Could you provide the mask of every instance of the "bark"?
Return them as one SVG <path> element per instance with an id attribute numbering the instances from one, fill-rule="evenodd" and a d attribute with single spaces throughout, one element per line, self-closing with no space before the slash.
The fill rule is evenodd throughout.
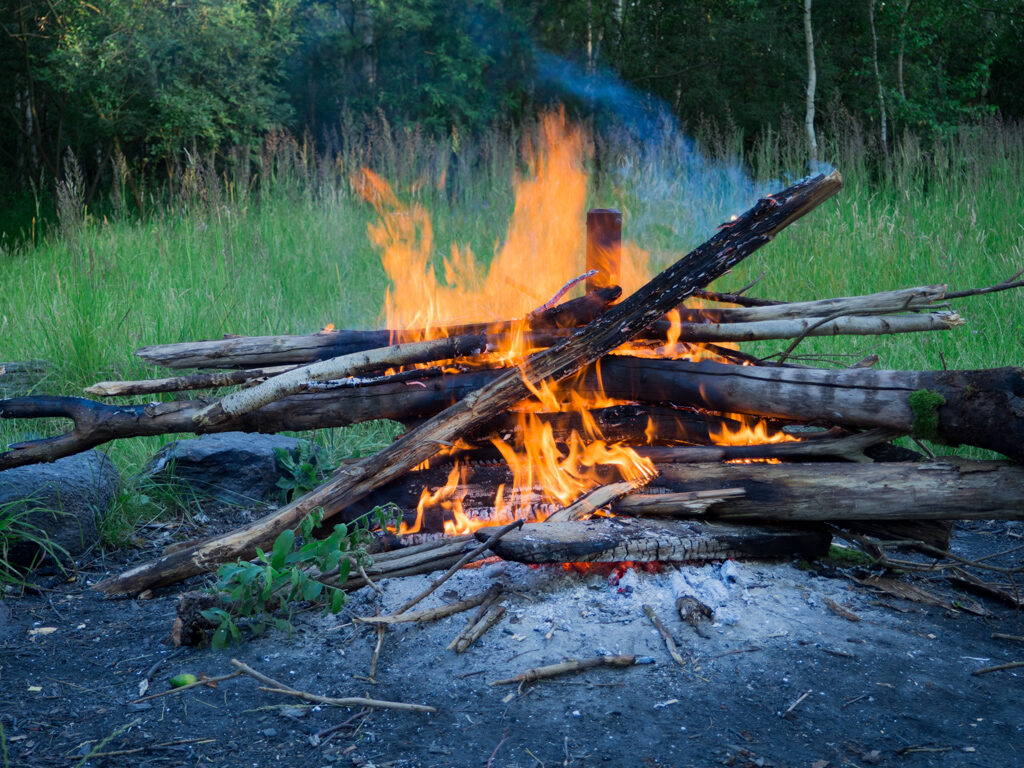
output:
<path id="1" fill-rule="evenodd" d="M 807 462 L 774 464 L 658 463 L 659 476 L 646 488 L 609 505 L 615 514 L 693 517 L 738 521 L 830 522 L 845 526 L 851 521 L 863 521 L 890 526 L 892 522 L 977 519 L 1024 520 L 1024 467 L 1006 462 L 948 459 L 929 462 L 887 462 L 873 463 Z M 460 490 L 466 512 L 490 520 L 495 489 L 501 483 L 511 483 L 511 474 L 505 466 L 470 465 L 467 481 Z M 409 523 L 415 518 L 416 503 L 424 486 L 432 491 L 444 484 L 448 471 L 441 468 L 411 474 L 379 490 L 380 498 L 396 503 Z M 544 517 L 548 509 L 538 492 L 521 500 L 529 511 Z M 424 516 L 426 531 L 442 530 L 440 511 L 427 510 Z M 346 519 L 353 518 L 372 506 L 370 498 L 346 512 Z M 612 474 L 607 481 L 613 483 L 619 479 Z"/>
<path id="2" fill-rule="evenodd" d="M 707 362 L 658 361 L 611 356 L 601 364 L 605 393 L 612 398 L 673 403 L 732 413 L 745 413 L 768 418 L 861 428 L 883 428 L 950 445 L 966 444 L 997 451 L 1017 461 L 1024 461 L 1024 369 L 1012 367 L 972 371 L 878 371 L 870 369 L 820 370 L 816 369 L 733 366 Z"/>
<path id="3" fill-rule="evenodd" d="M 562 380 L 631 339 L 702 286 L 726 272 L 790 224 L 839 191 L 842 181 L 838 172 L 809 179 L 760 202 L 734 222 L 563 343 L 528 357 L 522 368 L 509 371 L 403 436 L 381 452 L 338 471 L 328 482 L 285 507 L 242 528 L 140 566 L 95 585 L 104 593 L 136 593 L 152 586 L 175 582 L 216 567 L 221 562 L 252 556 L 257 547 L 268 547 L 282 530 L 296 526 L 313 508 L 321 508 L 327 521 L 349 505 L 431 457 L 462 434 L 473 431 L 521 400 L 544 379 Z"/>
<path id="4" fill-rule="evenodd" d="M 404 338 L 423 338 L 422 331 L 380 330 L 366 331 L 345 330 L 296 336 L 232 337 L 216 340 L 157 345 L 140 348 L 135 354 L 148 362 L 170 368 L 241 368 L 312 362 L 388 346 Z M 548 331 L 585 325 L 601 314 L 609 304 L 621 295 L 621 288 L 611 286 L 528 316 L 527 323 L 531 331 Z M 521 324 L 521 320 L 455 326 L 445 329 L 446 336 L 458 336 L 505 332 Z"/>
<path id="5" fill-rule="evenodd" d="M 814 559 L 827 552 L 832 536 L 821 530 L 798 530 L 758 528 L 720 523 L 685 521 L 640 520 L 633 518 L 599 518 L 586 521 L 530 524 L 507 535 L 492 548 L 500 558 L 526 563 L 690 561 L 744 557 L 767 558 L 798 556 Z M 478 540 L 485 540 L 495 529 L 483 528 L 475 533 Z"/>

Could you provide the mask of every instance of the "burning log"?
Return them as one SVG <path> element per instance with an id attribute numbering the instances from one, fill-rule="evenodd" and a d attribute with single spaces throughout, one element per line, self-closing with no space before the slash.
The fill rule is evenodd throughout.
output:
<path id="1" fill-rule="evenodd" d="M 325 520 L 434 455 L 440 445 L 451 444 L 455 438 L 478 428 L 525 397 L 545 379 L 560 381 L 634 337 L 697 289 L 707 285 L 788 226 L 834 194 L 841 185 L 841 177 L 835 172 L 803 181 L 773 197 L 766 198 L 703 244 L 563 343 L 527 358 L 522 368 L 503 373 L 491 383 L 417 427 L 379 453 L 340 470 L 328 482 L 285 507 L 238 530 L 141 565 L 96 585 L 103 592 L 119 594 L 138 592 L 149 587 L 174 582 L 208 570 L 226 560 L 252 556 L 257 546 L 267 547 L 282 530 L 293 527 L 314 508 L 323 508 Z"/>
<path id="2" fill-rule="evenodd" d="M 573 522 L 528 524 L 506 536 L 491 548 L 503 559 L 527 563 L 692 561 L 744 557 L 770 558 L 797 555 L 812 559 L 822 556 L 828 549 L 831 539 L 829 533 L 819 530 L 789 530 L 689 521 L 666 521 L 616 517 Z M 492 534 L 495 529 L 483 528 L 474 534 L 482 541 Z"/>
<path id="3" fill-rule="evenodd" d="M 388 346 L 403 338 L 424 338 L 427 332 L 420 330 L 385 330 L 367 331 L 345 330 L 295 336 L 233 337 L 217 340 L 157 345 L 140 348 L 136 354 L 145 361 L 168 368 L 246 368 L 285 364 L 302 364 Z M 552 331 L 586 325 L 597 317 L 622 294 L 618 286 L 609 286 L 594 291 L 584 296 L 530 315 L 526 319 L 527 329 L 535 332 Z M 507 332 L 523 321 L 500 321 L 448 327 L 437 331 L 432 335 L 455 336 L 470 336 Z"/>
<path id="4" fill-rule="evenodd" d="M 159 345 L 140 348 L 135 354 L 148 362 L 171 368 L 214 368 L 263 367 L 314 362 L 388 346 L 403 338 L 424 338 L 424 330 L 346 331 L 294 336 L 234 337 L 218 340 Z M 861 296 L 776 304 L 737 309 L 683 309 L 678 320 L 682 325 L 680 341 L 711 342 L 718 340 L 749 340 L 755 338 L 791 338 L 801 334 L 805 324 L 783 323 L 752 337 L 753 329 L 741 328 L 735 332 L 739 339 L 729 339 L 726 329 L 707 329 L 707 325 L 762 323 L 810 318 L 815 320 L 860 315 L 881 315 L 911 310 L 929 309 L 944 298 L 945 285 L 917 287 Z M 585 296 L 542 311 L 527 319 L 527 330 L 548 336 L 550 340 L 592 320 L 620 295 L 621 289 L 612 286 L 599 288 Z M 471 337 L 456 344 L 464 350 L 480 344 L 481 334 L 499 334 L 511 330 L 516 320 L 486 324 L 473 324 L 440 329 L 432 335 Z M 889 318 L 890 331 L 877 324 L 846 324 L 854 334 L 927 331 L 920 320 L 916 324 Z M 664 339 L 671 325 L 671 320 L 660 319 L 639 335 L 643 338 Z M 950 323 L 934 318 L 929 324 L 934 329 L 944 329 Z M 840 323 L 819 335 L 834 335 L 842 332 Z M 393 363 L 384 358 L 385 366 L 401 364 L 400 360 Z"/>
<path id="5" fill-rule="evenodd" d="M 808 423 L 833 424 L 851 428 L 880 428 L 955 445 L 966 444 L 998 451 L 1017 461 L 1024 460 L 1024 375 L 1019 367 L 968 371 L 879 371 L 871 369 L 824 370 L 803 368 L 736 366 L 705 361 L 697 363 L 616 355 L 603 360 L 599 374 L 592 368 L 574 382 L 575 390 L 586 395 L 598 394 L 619 400 L 660 403 Z M 383 417 L 409 423 L 434 414 L 504 374 L 493 370 L 425 379 L 415 387 L 401 381 L 292 396 L 226 422 L 206 427 L 194 424 L 193 417 L 206 403 L 190 401 L 131 406 L 110 406 L 79 398 L 41 396 L 0 401 L 0 418 L 70 418 L 76 428 L 62 436 L 18 444 L 0 455 L 0 469 L 72 455 L 115 438 L 183 432 L 244 431 L 272 432 L 347 425 Z M 662 411 L 657 418 L 685 442 L 702 443 L 700 418 Z"/>
<path id="6" fill-rule="evenodd" d="M 870 369 L 826 370 L 722 365 L 708 361 L 696 363 L 615 357 L 603 361 L 602 378 L 607 396 L 628 400 L 658 401 L 801 422 L 833 424 L 853 428 L 883 428 L 951 445 L 966 444 L 997 451 L 1017 461 L 1024 461 L 1024 369 L 1012 367 L 972 371 L 878 371 Z"/>
<path id="7" fill-rule="evenodd" d="M 1024 519 L 1024 467 L 1010 462 L 949 460 L 920 463 L 849 463 L 817 462 L 772 464 L 658 463 L 659 478 L 640 493 L 628 493 L 609 507 L 617 515 L 645 514 L 736 521 L 836 522 L 865 521 L 888 524 L 897 521 L 987 519 Z M 439 468 L 412 474 L 381 489 L 362 503 L 370 506 L 379 499 L 393 500 L 408 520 L 413 519 L 421 490 L 444 485 L 446 472 Z M 512 480 L 508 468 L 489 464 L 471 467 L 460 490 L 465 508 L 485 517 L 494 499 L 494 487 Z M 540 494 L 520 500 L 525 508 L 543 508 L 545 503 Z M 692 509 L 690 502 L 711 502 L 704 512 Z M 346 511 L 346 519 L 363 511 L 360 504 Z"/>

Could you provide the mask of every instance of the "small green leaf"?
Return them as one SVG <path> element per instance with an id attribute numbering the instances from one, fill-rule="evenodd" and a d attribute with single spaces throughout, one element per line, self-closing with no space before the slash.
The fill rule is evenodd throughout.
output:
<path id="1" fill-rule="evenodd" d="M 211 647 L 216 651 L 220 651 L 227 647 L 228 630 L 226 625 L 222 623 L 215 631 L 211 639 Z"/>
<path id="2" fill-rule="evenodd" d="M 312 602 L 318 599 L 323 589 L 323 584 L 317 580 L 310 579 L 303 585 L 302 592 L 302 598 L 307 601 Z"/>
<path id="3" fill-rule="evenodd" d="M 287 554 L 294 549 L 295 533 L 293 529 L 286 529 L 280 533 L 273 545 L 273 552 L 271 562 L 274 568 L 280 568 L 284 565 Z"/>

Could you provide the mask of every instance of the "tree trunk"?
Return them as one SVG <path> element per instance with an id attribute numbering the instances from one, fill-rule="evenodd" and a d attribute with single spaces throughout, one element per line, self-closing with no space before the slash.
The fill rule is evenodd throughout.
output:
<path id="1" fill-rule="evenodd" d="M 875 79 L 877 87 L 880 116 L 880 140 L 884 158 L 887 165 L 889 159 L 887 133 L 887 120 L 884 93 L 878 58 L 878 44 L 874 17 L 875 7 L 875 0 L 868 0 L 869 12 L 869 21 L 872 44 L 872 57 Z"/>
<path id="2" fill-rule="evenodd" d="M 804 11 L 803 15 L 808 72 L 806 95 L 805 127 L 808 139 L 809 165 L 813 173 L 817 165 L 818 159 L 817 155 L 818 147 L 814 125 L 815 109 L 816 71 L 812 22 L 812 0 L 804 0 Z"/>
<path id="3" fill-rule="evenodd" d="M 349 505 L 426 460 L 461 435 L 479 428 L 520 400 L 545 379 L 559 381 L 631 339 L 702 286 L 722 275 L 784 228 L 836 193 L 841 186 L 841 176 L 835 172 L 809 179 L 762 201 L 727 227 L 562 344 L 529 356 L 522 367 L 502 373 L 492 382 L 416 428 L 374 456 L 339 470 L 328 482 L 285 507 L 242 528 L 134 568 L 97 585 L 100 590 L 114 594 L 135 593 L 152 586 L 175 582 L 216 567 L 220 562 L 253 556 L 257 547 L 267 548 L 283 530 L 296 526 L 312 509 L 321 508 L 327 521 Z"/>

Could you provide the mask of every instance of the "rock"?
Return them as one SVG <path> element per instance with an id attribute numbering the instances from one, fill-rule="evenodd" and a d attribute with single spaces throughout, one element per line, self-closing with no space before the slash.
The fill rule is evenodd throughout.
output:
<path id="1" fill-rule="evenodd" d="M 93 450 L 57 460 L 53 463 L 37 464 L 0 471 L 0 508 L 4 511 L 29 511 L 19 521 L 45 533 L 51 542 L 63 548 L 72 558 L 81 555 L 98 541 L 97 518 L 105 512 L 119 490 L 121 479 L 117 470 L 106 454 Z M 33 545 L 24 542 L 11 551 L 12 562 L 27 564 L 39 549 Z"/>
<path id="2" fill-rule="evenodd" d="M 283 474 L 276 461 L 274 449 L 279 448 L 290 451 L 303 444 L 309 445 L 308 441 L 277 435 L 225 432 L 176 441 L 164 446 L 151 460 L 142 474 L 151 479 L 180 482 L 200 496 L 213 498 L 223 502 L 243 506 L 270 501 L 280 502 L 280 489 L 275 485 Z"/>

